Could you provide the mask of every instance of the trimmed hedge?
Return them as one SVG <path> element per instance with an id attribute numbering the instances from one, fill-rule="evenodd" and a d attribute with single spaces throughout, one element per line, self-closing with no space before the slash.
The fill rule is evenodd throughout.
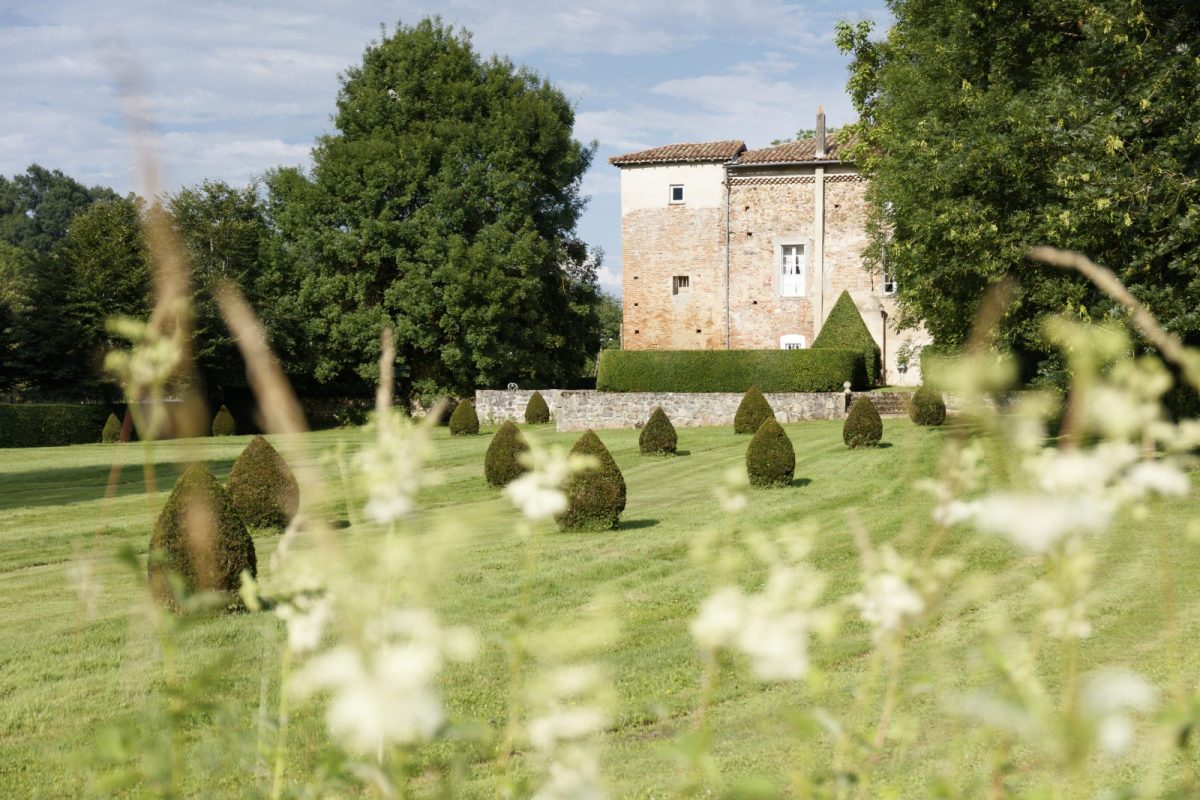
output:
<path id="1" fill-rule="evenodd" d="M 473 404 L 470 400 L 463 399 L 458 402 L 449 420 L 449 430 L 452 435 L 475 435 L 479 433 L 479 420 Z"/>
<path id="2" fill-rule="evenodd" d="M 115 443 L 119 442 L 121 433 L 122 425 L 114 413 L 110 413 L 104 425 L 101 435 L 101 441 L 104 443 Z"/>
<path id="3" fill-rule="evenodd" d="M 113 411 L 108 405 L 50 404 L 22 403 L 18 404 L 0 404 L 0 447 L 9 448 L 57 446 L 100 442 L 107 416 Z"/>
<path id="4" fill-rule="evenodd" d="M 867 379 L 873 386 L 880 378 L 881 353 L 849 292 L 843 291 L 831 310 L 824 324 L 812 344 L 812 350 L 852 350 L 863 354 Z M 854 384 L 853 389 L 862 388 Z"/>
<path id="5" fill-rule="evenodd" d="M 254 438 L 234 463 L 225 487 L 234 507 L 247 526 L 257 528 L 285 528 L 297 512 L 299 500 L 299 488 L 294 474 L 284 459 L 266 439 L 260 435 Z"/>
<path id="6" fill-rule="evenodd" d="M 753 385 L 744 395 L 735 413 L 734 424 L 734 432 L 740 434 L 755 434 L 766 419 L 774 417 L 773 409 L 760 390 Z"/>
<path id="7" fill-rule="evenodd" d="M 946 407 L 941 393 L 926 384 L 922 384 L 911 399 L 909 411 L 911 420 L 918 425 L 929 426 L 939 426 L 944 423 L 946 415 Z"/>
<path id="8" fill-rule="evenodd" d="M 751 440 L 746 452 L 746 467 L 751 485 L 761 487 L 774 487 L 791 486 L 795 468 L 795 457 L 794 448 L 788 436 L 776 419 L 772 416 L 764 421 Z"/>
<path id="9" fill-rule="evenodd" d="M 846 446 L 851 448 L 874 447 L 880 443 L 882 436 L 882 420 L 873 403 L 865 397 L 859 397 L 852 403 L 843 426 L 843 439 Z"/>
<path id="10" fill-rule="evenodd" d="M 213 436 L 226 436 L 235 435 L 237 430 L 236 423 L 233 416 L 226 406 L 222 405 L 213 419 L 211 427 L 211 432 Z"/>
<path id="11" fill-rule="evenodd" d="M 556 518 L 561 531 L 597 531 L 615 528 L 626 505 L 626 487 L 622 474 L 608 450 L 596 434 L 589 428 L 571 448 L 571 453 L 594 456 L 599 463 L 597 467 L 582 470 L 571 475 L 564 486 L 568 501 L 568 509 Z"/>
<path id="12" fill-rule="evenodd" d="M 538 391 L 534 391 L 527 404 L 524 414 L 526 424 L 544 424 L 550 422 L 550 413 L 548 405 L 542 395 Z"/>
<path id="13" fill-rule="evenodd" d="M 666 414 L 660 406 L 655 406 L 652 410 L 648 420 L 641 430 L 639 437 L 639 450 L 642 455 L 672 455 L 676 453 L 678 439 L 676 430 Z"/>
<path id="14" fill-rule="evenodd" d="M 712 350 L 644 351 L 608 349 L 601 352 L 598 370 L 597 390 L 614 392 L 744 392 L 754 385 L 764 392 L 841 392 L 845 381 L 850 381 L 854 389 L 867 389 L 868 381 L 863 352 L 855 350 L 823 349 L 780 350 Z"/>
<path id="15" fill-rule="evenodd" d="M 507 419 L 501 425 L 493 437 L 486 452 L 484 465 L 485 477 L 490 486 L 503 487 L 528 470 L 520 463 L 518 456 L 522 453 L 528 451 L 529 447 L 515 423 Z"/>

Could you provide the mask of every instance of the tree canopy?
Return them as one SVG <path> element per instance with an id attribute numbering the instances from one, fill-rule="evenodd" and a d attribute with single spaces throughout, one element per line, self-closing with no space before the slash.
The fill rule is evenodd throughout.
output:
<path id="1" fill-rule="evenodd" d="M 870 181 L 872 243 L 867 258 L 897 278 L 904 323 L 923 322 L 940 346 L 961 346 L 985 289 L 1005 275 L 1016 278 L 1019 293 L 1002 326 L 1003 338 L 1046 370 L 1040 319 L 1052 311 L 1092 320 L 1120 314 L 1101 294 L 1078 278 L 1027 261 L 1029 246 L 1047 244 L 1079 250 L 1112 268 L 1169 328 L 1194 343 L 1200 330 L 1200 18 L 1187 4 L 1161 0 L 1019 0 L 999 4 L 978 0 L 889 0 L 895 22 L 882 39 L 872 39 L 870 23 L 841 23 L 836 34 L 840 49 L 853 54 L 848 88 L 860 115 L 854 156 Z"/>

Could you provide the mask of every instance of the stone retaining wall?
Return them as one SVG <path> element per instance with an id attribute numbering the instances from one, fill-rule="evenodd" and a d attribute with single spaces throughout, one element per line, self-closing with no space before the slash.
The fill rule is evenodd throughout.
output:
<path id="1" fill-rule="evenodd" d="M 621 393 L 586 390 L 542 390 L 559 432 L 589 429 L 638 428 L 644 423 L 655 405 L 661 405 L 675 426 L 687 427 L 732 425 L 734 416 L 742 398 L 742 393 Z M 780 422 L 820 419 L 838 419 L 845 417 L 846 403 L 843 393 L 771 393 L 766 396 Z M 494 424 L 507 419 L 523 422 L 524 409 L 533 391 L 478 390 L 476 394 L 476 410 L 481 421 Z M 910 392 L 874 392 L 865 394 L 875 403 L 882 416 L 905 416 Z"/>

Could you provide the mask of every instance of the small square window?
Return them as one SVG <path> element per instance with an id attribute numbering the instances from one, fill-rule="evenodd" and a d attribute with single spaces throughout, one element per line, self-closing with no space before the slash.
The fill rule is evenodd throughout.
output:
<path id="1" fill-rule="evenodd" d="M 672 289 L 673 295 L 685 294 L 689 292 L 690 288 L 690 276 L 683 275 L 681 276 L 673 276 L 672 281 Z"/>
<path id="2" fill-rule="evenodd" d="M 679 204 L 684 203 L 684 185 L 670 185 L 669 190 L 670 203 L 675 204 Z"/>
<path id="3" fill-rule="evenodd" d="M 897 283 L 894 276 L 885 270 L 882 277 L 882 294 L 887 295 L 894 295 L 897 290 Z"/>

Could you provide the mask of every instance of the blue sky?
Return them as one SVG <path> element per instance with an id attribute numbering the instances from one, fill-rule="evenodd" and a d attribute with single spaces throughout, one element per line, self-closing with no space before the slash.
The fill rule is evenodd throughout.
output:
<path id="1" fill-rule="evenodd" d="M 812 126 L 817 104 L 824 104 L 830 125 L 841 125 L 855 116 L 845 93 L 846 61 L 832 44 L 832 28 L 837 19 L 873 18 L 882 28 L 889 20 L 884 3 L 788 2 L 765 0 L 675 2 L 556 0 L 549 2 L 463 0 L 338 3 L 289 0 L 250 2 L 136 2 L 132 0 L 71 0 L 37 3 L 0 0 L 0 121 L 0 174 L 12 175 L 34 162 L 123 191 L 138 189 L 132 147 L 114 77 L 115 56 L 136 63 L 144 75 L 164 173 L 160 188 L 173 189 L 209 178 L 242 183 L 279 164 L 307 165 L 312 140 L 329 129 L 339 71 L 357 62 L 382 23 L 412 22 L 432 13 L 472 31 L 479 52 L 504 54 L 548 77 L 577 104 L 576 136 L 599 144 L 596 160 L 583 185 L 591 200 L 579 227 L 584 240 L 606 251 L 602 286 L 619 293 L 620 255 L 618 173 L 605 159 L 621 152 L 673 142 L 742 139 L 752 148 Z"/>

